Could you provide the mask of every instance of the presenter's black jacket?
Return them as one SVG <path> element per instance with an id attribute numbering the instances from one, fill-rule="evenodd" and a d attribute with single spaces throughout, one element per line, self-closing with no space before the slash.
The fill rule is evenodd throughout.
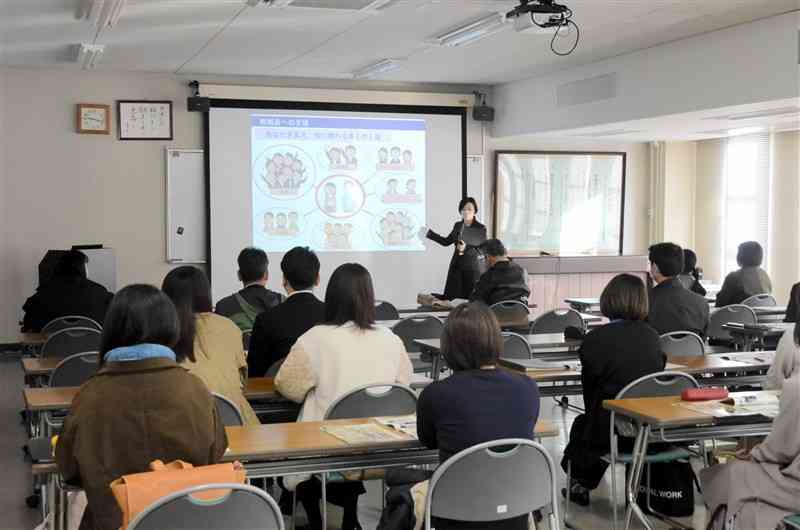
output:
<path id="1" fill-rule="evenodd" d="M 452 230 L 448 236 L 444 237 L 431 230 L 427 234 L 428 238 L 443 246 L 455 245 L 461 238 L 467 246 L 463 255 L 459 255 L 457 248 L 455 250 L 449 266 L 444 295 L 449 300 L 457 298 L 468 299 L 477 283 L 480 276 L 480 267 L 479 260 L 480 254 L 478 249 L 487 239 L 486 227 L 475 219 L 471 225 L 465 227 L 463 220 L 455 223 Z"/>
<path id="2" fill-rule="evenodd" d="M 785 322 L 800 322 L 800 283 L 796 283 L 791 289 L 790 298 L 786 313 Z"/>
<path id="3" fill-rule="evenodd" d="M 655 286 L 650 293 L 650 298 L 648 322 L 660 335 L 677 331 L 689 331 L 704 338 L 708 327 L 710 314 L 709 305 L 705 298 L 685 288 L 678 278 L 670 278 Z"/>
<path id="4" fill-rule="evenodd" d="M 23 307 L 25 313 L 23 321 L 23 330 L 29 332 L 40 332 L 44 326 L 54 319 L 65 316 L 82 316 L 91 318 L 102 325 L 108 308 L 113 296 L 105 287 L 86 278 L 80 277 L 59 277 L 52 279 L 38 288 L 35 294 L 27 299 Z"/>
<path id="5" fill-rule="evenodd" d="M 527 271 L 517 264 L 511 261 L 500 261 L 484 273 L 479 280 L 469 299 L 473 301 L 479 300 L 490 306 L 500 301 L 521 301 L 527 305 L 530 292 L 527 279 Z"/>
<path id="6" fill-rule="evenodd" d="M 325 306 L 312 292 L 297 292 L 278 305 L 260 314 L 256 319 L 252 332 L 248 355 L 248 377 L 263 377 L 272 364 L 286 357 L 297 339 L 308 330 L 325 320 Z"/>

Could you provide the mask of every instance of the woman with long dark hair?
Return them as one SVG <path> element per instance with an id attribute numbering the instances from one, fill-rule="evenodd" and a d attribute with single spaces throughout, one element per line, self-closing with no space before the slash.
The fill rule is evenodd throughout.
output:
<path id="1" fill-rule="evenodd" d="M 80 530 L 104 530 L 120 528 L 123 517 L 108 485 L 123 475 L 148 471 L 150 462 L 157 459 L 165 461 L 183 460 L 198 466 L 217 463 L 228 445 L 224 427 L 217 414 L 213 398 L 204 383 L 179 366 L 184 356 L 174 349 L 178 341 L 178 317 L 174 306 L 167 296 L 155 287 L 147 285 L 131 285 L 120 290 L 113 299 L 105 320 L 100 351 L 100 367 L 97 373 L 83 385 L 73 401 L 70 413 L 66 419 L 56 447 L 56 460 L 62 477 L 69 483 L 79 485 L 86 491 L 88 502 Z"/>
<path id="2" fill-rule="evenodd" d="M 162 288 L 175 305 L 179 317 L 180 329 L 179 339 L 174 349 L 184 357 L 183 366 L 206 383 L 210 391 L 226 397 L 237 405 L 247 425 L 260 425 L 259 420 L 243 393 L 247 377 L 247 362 L 243 347 L 241 330 L 229 319 L 213 313 L 210 286 L 207 276 L 202 270 L 191 266 L 182 266 L 173 270 L 165 277 Z"/>
<path id="3" fill-rule="evenodd" d="M 487 239 L 486 227 L 477 220 L 478 206 L 476 200 L 470 196 L 459 201 L 458 210 L 462 220 L 455 223 L 449 235 L 444 237 L 426 227 L 421 228 L 419 235 L 421 239 L 429 239 L 443 246 L 455 245 L 454 253 L 450 263 L 445 287 L 444 298 L 450 300 L 457 299 L 469 299 L 480 277 L 479 248 Z"/>

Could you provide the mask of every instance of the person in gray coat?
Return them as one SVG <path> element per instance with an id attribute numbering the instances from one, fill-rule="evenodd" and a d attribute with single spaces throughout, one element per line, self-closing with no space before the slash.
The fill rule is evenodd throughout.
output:
<path id="1" fill-rule="evenodd" d="M 739 244 L 737 254 L 737 263 L 741 268 L 727 275 L 716 298 L 716 308 L 734 304 L 740 304 L 749 297 L 759 294 L 772 294 L 772 286 L 770 278 L 761 266 L 763 262 L 764 252 L 762 247 L 758 242 L 750 241 Z"/>

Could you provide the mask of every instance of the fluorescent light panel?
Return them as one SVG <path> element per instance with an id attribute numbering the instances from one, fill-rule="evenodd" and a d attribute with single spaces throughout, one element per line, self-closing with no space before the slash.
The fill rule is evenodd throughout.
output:
<path id="1" fill-rule="evenodd" d="M 400 2 L 400 0 L 376 0 L 363 9 L 368 10 L 379 11 L 387 9 Z"/>
<path id="2" fill-rule="evenodd" d="M 796 115 L 800 115 L 800 107 L 782 107 L 784 108 L 770 109 L 729 115 L 706 118 L 704 119 L 721 120 L 729 120 L 733 121 L 755 119 L 759 118 L 781 116 L 794 114 Z"/>
<path id="3" fill-rule="evenodd" d="M 495 13 L 488 16 L 446 33 L 438 36 L 433 39 L 437 44 L 447 47 L 454 47 L 467 45 L 489 36 L 504 28 L 506 20 L 504 15 L 500 13 Z"/>
<path id="4" fill-rule="evenodd" d="M 100 29 L 111 28 L 116 25 L 128 0 L 81 0 L 77 14 L 77 18 L 88 21 L 96 26 Z"/>
<path id="5" fill-rule="evenodd" d="M 397 69 L 401 67 L 398 61 L 391 59 L 384 59 L 354 72 L 353 73 L 353 79 L 370 79 Z"/>
<path id="6" fill-rule="evenodd" d="M 77 56 L 77 62 L 81 64 L 81 69 L 88 70 L 94 68 L 103 56 L 105 45 L 91 44 L 83 43 L 79 45 Z"/>

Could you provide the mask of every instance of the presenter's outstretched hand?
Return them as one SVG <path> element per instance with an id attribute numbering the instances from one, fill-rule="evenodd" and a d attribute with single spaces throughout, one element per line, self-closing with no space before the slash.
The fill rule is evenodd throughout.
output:
<path id="1" fill-rule="evenodd" d="M 420 240 L 425 241 L 427 238 L 427 236 L 429 229 L 427 226 L 421 226 L 418 232 L 418 236 Z"/>
<path id="2" fill-rule="evenodd" d="M 457 244 L 457 249 L 459 253 L 463 255 L 466 249 L 466 245 L 464 241 L 459 241 Z"/>

